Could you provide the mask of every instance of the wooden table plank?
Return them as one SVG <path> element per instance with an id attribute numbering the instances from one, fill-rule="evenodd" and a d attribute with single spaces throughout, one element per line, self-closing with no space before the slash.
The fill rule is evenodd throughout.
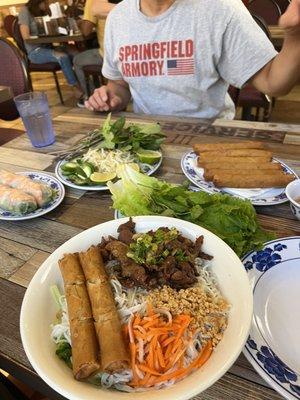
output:
<path id="1" fill-rule="evenodd" d="M 47 252 L 52 252 L 63 243 L 69 239 L 82 231 L 81 229 L 53 221 L 42 218 L 38 218 L 32 220 L 16 222 L 5 221 L 1 221 L 0 228 L 0 237 L 16 241 L 31 247 L 34 249 L 41 250 Z"/>
<path id="2" fill-rule="evenodd" d="M 32 44 L 47 44 L 58 43 L 77 42 L 81 42 L 85 40 L 82 34 L 76 34 L 72 35 L 65 35 L 49 36 L 31 37 L 25 41 L 27 42 L 25 43 Z"/>
<path id="3" fill-rule="evenodd" d="M 13 274 L 20 269 L 20 267 L 36 253 L 36 250 L 28 246 L 19 243 L 15 241 L 6 239 L 7 238 L 0 237 L 0 261 L 1 259 L 0 268 L 0 277 L 8 279 Z"/>
<path id="4" fill-rule="evenodd" d="M 1 145 L 0 150 L 0 159 L 2 163 L 8 164 L 12 164 L 23 167 L 28 169 L 32 168 L 36 169 L 43 170 L 49 166 L 52 162 L 54 158 L 53 156 L 39 152 L 36 148 L 31 151 L 28 151 L 5 147 Z"/>
<path id="5" fill-rule="evenodd" d="M 47 258 L 47 257 L 51 254 L 46 252 L 38 250 L 39 251 L 36 251 L 32 257 L 28 259 L 18 271 L 12 275 L 10 276 L 9 281 L 16 283 L 26 288 L 29 284 L 35 273 L 42 264 Z"/>

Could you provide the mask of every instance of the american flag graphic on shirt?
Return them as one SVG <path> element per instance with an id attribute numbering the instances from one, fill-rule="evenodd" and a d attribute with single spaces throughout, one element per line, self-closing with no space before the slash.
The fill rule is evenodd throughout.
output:
<path id="1" fill-rule="evenodd" d="M 167 61 L 167 74 L 170 75 L 183 75 L 194 74 L 194 61 L 193 57 L 188 59 L 172 59 Z"/>

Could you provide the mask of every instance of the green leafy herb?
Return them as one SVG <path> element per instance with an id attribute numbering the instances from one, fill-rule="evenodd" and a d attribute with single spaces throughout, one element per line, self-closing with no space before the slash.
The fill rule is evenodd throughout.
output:
<path id="1" fill-rule="evenodd" d="M 142 174 L 127 166 L 120 172 L 120 182 L 107 184 L 112 194 L 114 208 L 119 210 L 124 216 L 147 215 L 163 215 L 178 218 L 195 223 L 213 232 L 221 238 L 240 256 L 252 250 L 261 248 L 264 242 L 273 239 L 274 235 L 261 229 L 258 223 L 255 209 L 249 201 L 222 194 L 209 194 L 205 192 L 190 192 L 185 185 L 179 185 L 170 184 Z"/>
<path id="2" fill-rule="evenodd" d="M 73 147 L 67 151 L 56 152 L 52 153 L 60 158 L 65 158 L 68 160 L 78 157 L 85 153 L 89 148 L 100 149 L 100 148 L 112 150 L 113 149 L 118 149 L 135 153 L 141 150 L 159 150 L 166 135 L 161 132 L 161 128 L 158 123 L 144 124 L 126 124 L 126 120 L 123 116 L 113 122 L 111 120 L 111 114 L 109 114 L 103 124 L 102 128 L 96 129 L 90 133 Z"/>
<path id="3" fill-rule="evenodd" d="M 127 256 L 135 261 L 140 264 L 148 264 L 152 265 L 161 263 L 170 253 L 167 249 L 162 250 L 167 244 L 171 242 L 178 237 L 179 233 L 176 228 L 172 228 L 168 231 L 165 231 L 159 228 L 152 234 L 147 233 L 139 234 L 137 238 L 130 244 L 130 250 L 127 254 Z M 174 255 L 179 261 L 183 261 L 188 258 L 184 258 L 185 255 L 183 251 L 178 249 Z"/>
<path id="4" fill-rule="evenodd" d="M 72 357 L 72 349 L 69 343 L 65 342 L 61 342 L 57 344 L 56 355 L 62 360 L 71 368 L 72 368 L 71 355 Z"/>

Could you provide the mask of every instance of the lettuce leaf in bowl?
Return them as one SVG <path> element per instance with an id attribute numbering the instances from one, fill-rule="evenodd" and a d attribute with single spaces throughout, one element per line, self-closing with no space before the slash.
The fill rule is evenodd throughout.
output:
<path id="1" fill-rule="evenodd" d="M 150 215 L 163 215 L 183 219 L 199 225 L 213 232 L 222 239 L 240 256 L 252 250 L 261 248 L 263 243 L 276 237 L 271 233 L 263 230 L 258 223 L 256 212 L 250 201 L 237 198 L 224 194 L 210 194 L 200 191 L 191 193 L 185 185 L 176 185 L 165 182 L 153 177 L 149 177 L 134 170 L 129 165 L 124 165 L 118 172 L 120 180 L 115 183 L 109 182 L 108 186 L 112 194 L 113 208 L 118 210 L 125 216 Z"/>

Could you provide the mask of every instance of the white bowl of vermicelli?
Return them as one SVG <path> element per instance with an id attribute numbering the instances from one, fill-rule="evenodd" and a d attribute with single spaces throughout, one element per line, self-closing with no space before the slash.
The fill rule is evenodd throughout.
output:
<path id="1" fill-rule="evenodd" d="M 252 314 L 253 299 L 247 276 L 241 262 L 234 252 L 218 237 L 205 229 L 191 223 L 173 218 L 152 216 L 117 219 L 101 224 L 82 232 L 59 247 L 42 265 L 33 278 L 26 292 L 22 305 L 20 321 L 22 342 L 27 356 L 33 367 L 45 382 L 62 395 L 71 400 L 118 399 L 188 399 L 203 391 L 220 378 L 232 365 L 242 350 L 248 335 Z"/>

